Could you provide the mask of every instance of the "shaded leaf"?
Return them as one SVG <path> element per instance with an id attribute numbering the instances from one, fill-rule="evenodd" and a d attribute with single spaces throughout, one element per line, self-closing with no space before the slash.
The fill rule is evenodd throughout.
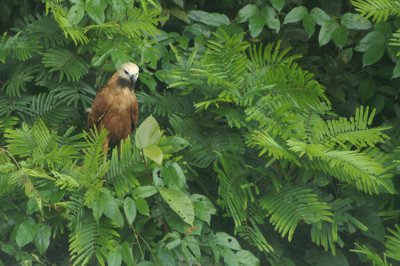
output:
<path id="1" fill-rule="evenodd" d="M 171 208 L 173 210 L 187 223 L 193 226 L 194 218 L 194 209 L 193 204 L 189 197 L 184 193 L 180 191 L 170 188 L 163 188 L 159 190 L 162 197 L 165 201 Z"/>

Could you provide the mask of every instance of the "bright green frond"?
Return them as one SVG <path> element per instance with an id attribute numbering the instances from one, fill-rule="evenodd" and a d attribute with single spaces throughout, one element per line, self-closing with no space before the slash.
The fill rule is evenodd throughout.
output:
<path id="1" fill-rule="evenodd" d="M 288 240 L 291 241 L 296 228 L 301 220 L 308 224 L 318 224 L 324 221 L 327 222 L 332 222 L 332 207 L 319 199 L 317 194 L 313 193 L 312 189 L 298 186 L 295 187 L 289 186 L 278 192 L 271 192 L 260 200 L 260 206 L 268 212 L 269 220 L 275 226 L 275 230 L 279 232 L 282 237 L 288 236 Z"/>
<path id="2" fill-rule="evenodd" d="M 390 15 L 400 15 L 400 1 L 394 0 L 352 0 L 351 3 L 359 13 L 367 18 L 372 18 L 373 21 L 377 22 L 386 21 Z"/>
<path id="3" fill-rule="evenodd" d="M 71 260 L 73 261 L 73 265 L 87 265 L 92 257 L 96 257 L 101 264 L 105 264 L 105 261 L 108 254 L 115 249 L 118 243 L 116 239 L 120 236 L 110 223 L 103 222 L 97 223 L 90 214 L 86 219 L 82 221 L 82 224 L 76 227 L 71 233 L 69 239 L 70 244 L 69 249 L 71 253 Z"/>
<path id="4" fill-rule="evenodd" d="M 387 257 L 394 259 L 400 262 L 400 252 L 399 254 L 400 248 L 400 227 L 396 225 L 395 228 L 395 229 L 388 228 L 388 232 L 389 231 L 391 235 L 387 235 L 386 238 L 387 239 L 385 245 L 386 249 L 387 249 L 386 253 Z"/>
<path id="5" fill-rule="evenodd" d="M 85 61 L 84 61 L 79 57 L 66 49 L 62 49 L 58 48 L 59 49 L 50 49 L 44 53 L 43 58 L 43 64 L 48 68 L 50 72 L 59 72 L 59 81 L 66 79 L 69 81 L 77 81 L 88 72 L 88 66 Z"/>

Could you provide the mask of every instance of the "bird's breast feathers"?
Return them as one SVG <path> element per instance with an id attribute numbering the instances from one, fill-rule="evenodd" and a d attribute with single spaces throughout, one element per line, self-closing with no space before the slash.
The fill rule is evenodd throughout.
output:
<path id="1" fill-rule="evenodd" d="M 133 94 L 129 89 L 121 89 L 120 92 L 110 95 L 109 102 L 109 107 L 113 109 L 125 110 L 130 109 L 132 105 L 132 101 L 135 96 Z"/>

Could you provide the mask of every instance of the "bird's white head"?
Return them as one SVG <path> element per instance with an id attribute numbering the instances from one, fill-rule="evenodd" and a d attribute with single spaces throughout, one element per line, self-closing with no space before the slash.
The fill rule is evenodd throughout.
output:
<path id="1" fill-rule="evenodd" d="M 122 64 L 118 71 L 118 75 L 120 79 L 124 84 L 125 82 L 127 83 L 132 87 L 134 86 L 138 78 L 139 74 L 139 67 L 135 64 L 131 62 L 127 62 L 127 63 Z"/>

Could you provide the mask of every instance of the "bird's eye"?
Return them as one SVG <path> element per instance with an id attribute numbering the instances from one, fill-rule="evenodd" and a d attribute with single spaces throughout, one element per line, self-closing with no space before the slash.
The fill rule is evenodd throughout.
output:
<path id="1" fill-rule="evenodd" d="M 128 71 L 124 70 L 125 73 L 128 74 Z"/>

